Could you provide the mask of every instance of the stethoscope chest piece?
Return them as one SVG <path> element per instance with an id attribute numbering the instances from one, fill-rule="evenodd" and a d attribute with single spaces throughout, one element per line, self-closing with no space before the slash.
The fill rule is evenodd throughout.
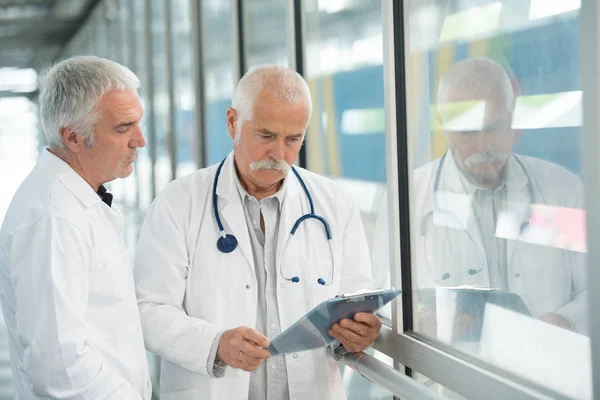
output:
<path id="1" fill-rule="evenodd" d="M 228 235 L 222 236 L 220 237 L 217 242 L 217 248 L 223 253 L 230 253 L 236 249 L 238 243 L 236 237 L 230 234 L 226 234 Z"/>

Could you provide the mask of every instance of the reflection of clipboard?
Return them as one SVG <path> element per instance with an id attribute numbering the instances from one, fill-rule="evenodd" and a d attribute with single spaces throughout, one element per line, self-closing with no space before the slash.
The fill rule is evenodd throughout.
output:
<path id="1" fill-rule="evenodd" d="M 373 313 L 399 295 L 402 291 L 393 289 L 371 291 L 353 295 L 341 295 L 323 302 L 315 307 L 281 334 L 271 341 L 271 345 L 267 350 L 273 355 L 280 355 L 327 347 L 335 342 L 335 338 L 331 337 L 328 332 L 332 325 L 346 318 L 352 319 L 356 313 L 362 312 Z"/>
<path id="2" fill-rule="evenodd" d="M 454 318 L 466 314 L 472 318 L 472 325 L 458 338 L 453 336 L 452 340 L 471 341 L 479 341 L 481 334 L 481 330 L 485 312 L 486 304 L 493 304 L 502 308 L 527 316 L 531 316 L 530 312 L 520 296 L 516 293 L 487 288 L 457 287 L 437 287 L 436 302 L 440 307 L 440 301 L 444 303 L 445 312 L 451 312 Z M 453 324 L 459 323 L 459 320 L 455 319 Z"/>

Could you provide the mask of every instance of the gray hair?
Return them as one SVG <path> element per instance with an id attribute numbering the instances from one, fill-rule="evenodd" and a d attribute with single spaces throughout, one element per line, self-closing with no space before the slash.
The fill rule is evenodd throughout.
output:
<path id="1" fill-rule="evenodd" d="M 471 58 L 459 62 L 451 66 L 444 74 L 441 78 L 438 86 L 437 97 L 437 106 L 456 101 L 456 97 L 460 96 L 462 100 L 492 100 L 498 105 L 504 106 L 506 111 L 513 111 L 515 102 L 515 95 L 509 77 L 504 69 L 498 64 L 490 59 L 482 58 Z"/>
<path id="2" fill-rule="evenodd" d="M 96 110 L 96 106 L 104 94 L 114 90 L 138 90 L 140 82 L 136 75 L 125 67 L 113 61 L 93 56 L 76 56 L 63 61 L 53 66 L 46 71 L 41 79 L 39 100 L 41 124 L 50 147 L 62 149 L 66 148 L 60 133 L 61 128 L 68 127 L 84 138 L 86 145 L 91 146 L 95 144 L 93 126 L 102 120 L 102 115 Z"/>
<path id="3" fill-rule="evenodd" d="M 309 116 L 312 111 L 312 101 L 310 91 L 308 85 L 302 76 L 295 71 L 285 67 L 274 65 L 261 65 L 251 69 L 240 79 L 230 106 L 237 111 L 237 124 L 235 140 L 239 140 L 239 135 L 242 123 L 252 117 L 254 103 L 259 95 L 263 90 L 267 90 L 273 97 L 287 104 L 296 104 L 305 99 L 308 103 L 309 107 Z"/>

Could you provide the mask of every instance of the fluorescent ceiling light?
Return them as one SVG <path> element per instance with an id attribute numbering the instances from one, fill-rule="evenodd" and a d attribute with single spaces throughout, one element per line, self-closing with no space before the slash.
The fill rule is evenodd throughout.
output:
<path id="1" fill-rule="evenodd" d="M 0 91 L 5 91 L 25 93 L 35 91 L 37 88 L 37 74 L 35 70 L 30 68 L 26 69 L 8 68 L 0 68 Z"/>
<path id="2" fill-rule="evenodd" d="M 318 9 L 323 12 L 330 13 L 335 13 L 343 10 L 344 9 L 349 8 L 349 0 L 318 0 Z"/>
<path id="3" fill-rule="evenodd" d="M 529 17 L 530 20 L 539 19 L 560 14 L 579 9 L 581 8 L 581 0 L 531 0 L 530 6 Z"/>
<path id="4" fill-rule="evenodd" d="M 469 41 L 477 38 L 486 36 L 497 29 L 502 6 L 501 2 L 495 2 L 484 6 L 472 8 L 461 12 L 450 15 L 446 17 L 444 23 L 440 36 L 440 42 L 463 40 Z"/>

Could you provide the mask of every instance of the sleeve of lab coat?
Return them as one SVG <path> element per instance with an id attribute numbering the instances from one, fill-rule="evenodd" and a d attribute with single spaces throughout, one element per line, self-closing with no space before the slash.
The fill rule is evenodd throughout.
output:
<path id="1" fill-rule="evenodd" d="M 70 223 L 56 218 L 49 217 L 39 220 L 36 224 L 18 231 L 13 235 L 10 252 L 11 272 L 11 281 L 16 297 L 16 309 L 17 333 L 24 348 L 24 369 L 31 382 L 33 392 L 39 396 L 57 399 L 141 399 L 142 397 L 127 380 L 111 371 L 98 354 L 87 345 L 88 330 L 85 320 L 89 292 L 95 269 L 93 248 L 89 239 L 81 230 Z"/>
<path id="2" fill-rule="evenodd" d="M 167 197 L 159 196 L 149 209 L 141 233 L 136 253 L 134 272 L 138 303 L 146 348 L 166 360 L 188 370 L 208 376 L 215 376 L 207 368 L 213 342 L 223 328 L 200 319 L 188 316 L 183 308 L 188 267 L 187 227 L 189 220 L 184 217 L 179 206 L 177 214 L 167 201 Z"/>
<path id="3" fill-rule="evenodd" d="M 585 254 L 573 252 L 570 256 L 570 261 L 572 281 L 571 283 L 573 296 L 572 300 L 560 308 L 557 312 L 570 320 L 573 324 L 576 332 L 587 335 L 589 334 L 588 294 L 587 281 L 588 280 L 587 267 Z"/>
<path id="4" fill-rule="evenodd" d="M 589 334 L 588 293 L 587 294 L 588 286 L 588 267 L 585 253 L 571 251 L 569 255 L 571 274 L 571 284 L 573 297 L 571 301 L 560 308 L 557 312 L 571 321 L 574 325 L 576 332 L 587 335 Z M 583 188 L 580 181 L 574 190 L 567 192 L 573 194 L 572 208 L 576 209 L 585 210 L 583 199 Z"/>
<path id="5" fill-rule="evenodd" d="M 348 205 L 342 208 L 344 211 L 343 220 L 345 224 L 343 232 L 342 277 L 341 275 L 340 290 L 341 293 L 354 292 L 361 289 L 372 289 L 373 284 L 372 281 L 371 260 L 366 235 L 363 226 L 359 209 L 353 200 L 347 201 L 351 196 L 345 196 L 342 204 Z"/>

